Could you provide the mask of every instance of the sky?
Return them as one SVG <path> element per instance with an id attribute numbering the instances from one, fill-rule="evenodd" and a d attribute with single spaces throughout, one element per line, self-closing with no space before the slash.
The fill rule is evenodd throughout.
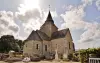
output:
<path id="1" fill-rule="evenodd" d="M 69 28 L 73 39 L 73 41 L 75 44 L 75 48 L 78 49 L 92 48 L 96 47 L 100 47 L 100 0 L 0 0 L 0 37 L 7 34 L 12 35 L 17 39 L 25 40 L 28 37 L 32 30 L 39 30 L 42 25 L 45 21 L 47 17 L 47 15 L 50 9 L 53 18 L 54 22 L 59 29 L 59 30 L 67 28 Z M 50 4 L 50 8 L 49 7 Z"/>

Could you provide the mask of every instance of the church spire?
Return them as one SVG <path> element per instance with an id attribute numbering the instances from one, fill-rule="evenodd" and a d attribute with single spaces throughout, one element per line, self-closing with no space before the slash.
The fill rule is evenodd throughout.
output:
<path id="1" fill-rule="evenodd" d="M 49 12 L 47 17 L 46 22 L 50 22 L 54 23 L 53 18 L 52 20 L 52 16 L 50 10 L 50 4 L 49 7 Z"/>
<path id="2" fill-rule="evenodd" d="M 49 8 L 49 12 L 46 20 L 44 24 L 41 26 L 40 31 L 44 32 L 48 37 L 51 37 L 52 33 L 57 31 L 58 29 L 54 23 L 54 22 L 51 15 L 50 10 Z"/>
<path id="3" fill-rule="evenodd" d="M 50 11 L 49 10 L 48 16 L 46 21 L 53 21 Z"/>

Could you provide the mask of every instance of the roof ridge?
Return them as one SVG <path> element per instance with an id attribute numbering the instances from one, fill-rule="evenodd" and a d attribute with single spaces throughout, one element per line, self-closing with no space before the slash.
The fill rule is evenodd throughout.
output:
<path id="1" fill-rule="evenodd" d="M 31 33 L 26 40 L 37 40 L 41 41 L 42 40 L 38 34 L 37 31 L 32 31 Z"/>
<path id="2" fill-rule="evenodd" d="M 65 37 L 69 29 L 69 28 L 61 30 L 60 30 L 53 33 L 52 34 L 51 40 L 54 39 L 61 38 Z"/>
<path id="3" fill-rule="evenodd" d="M 43 42 L 43 38 L 41 38 L 40 34 L 37 32 L 40 30 L 36 30 L 36 32 Z"/>
<path id="4" fill-rule="evenodd" d="M 49 38 L 45 33 L 40 30 L 37 30 L 38 35 L 39 35 L 42 40 L 50 40 L 50 36 Z"/>
<path id="5" fill-rule="evenodd" d="M 69 30 L 69 28 L 65 28 L 67 29 L 58 30 L 58 31 Z"/>
<path id="6" fill-rule="evenodd" d="M 34 31 L 35 32 L 33 29 L 30 34 L 27 38 L 26 40 L 28 40 L 31 35 L 33 32 Z"/>

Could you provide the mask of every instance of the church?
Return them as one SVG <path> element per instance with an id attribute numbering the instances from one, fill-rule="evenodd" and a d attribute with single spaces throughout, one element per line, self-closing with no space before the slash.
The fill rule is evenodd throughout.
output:
<path id="1" fill-rule="evenodd" d="M 47 18 L 45 22 L 40 28 L 40 30 L 36 30 L 35 32 L 34 29 L 25 41 L 25 43 L 23 49 L 23 54 L 26 53 L 31 56 L 38 55 L 42 55 L 46 56 L 50 54 L 55 54 L 55 50 L 57 50 L 58 56 L 59 57 L 60 57 L 66 53 L 66 57 L 67 56 L 72 53 L 73 53 L 75 49 L 73 41 L 69 28 L 64 29 L 62 30 L 58 30 L 57 26 L 55 25 L 52 17 L 50 11 L 49 12 Z"/>

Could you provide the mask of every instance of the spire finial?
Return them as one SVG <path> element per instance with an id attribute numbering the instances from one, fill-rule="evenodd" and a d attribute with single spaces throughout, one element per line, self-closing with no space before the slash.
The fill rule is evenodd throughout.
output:
<path id="1" fill-rule="evenodd" d="M 50 4 L 49 6 L 49 12 L 50 10 Z"/>

